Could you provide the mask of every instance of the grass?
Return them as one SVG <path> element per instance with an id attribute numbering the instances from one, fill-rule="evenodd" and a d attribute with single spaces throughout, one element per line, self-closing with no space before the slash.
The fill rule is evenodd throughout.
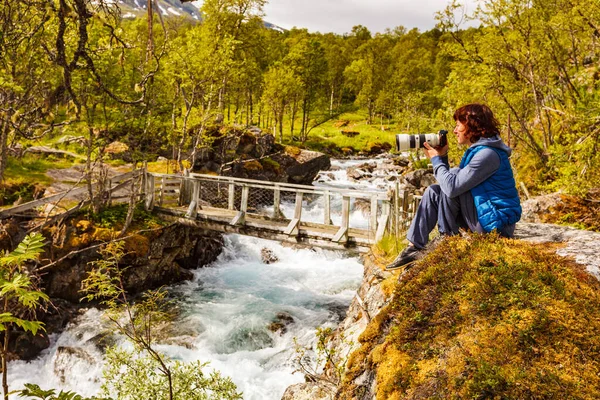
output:
<path id="1" fill-rule="evenodd" d="M 51 155 L 47 156 L 40 156 L 31 154 L 27 154 L 18 159 L 11 157 L 8 159 L 3 181 L 0 185 L 0 206 L 12 204 L 19 199 L 23 202 L 30 201 L 47 186 L 54 181 L 45 173 L 51 169 L 61 169 L 71 167 L 74 163 L 66 159 Z"/>
<path id="2" fill-rule="evenodd" d="M 394 124 L 388 125 L 384 124 L 385 131 L 378 122 L 371 125 L 367 124 L 367 114 L 359 111 L 354 111 L 341 114 L 338 117 L 326 122 L 310 131 L 305 147 L 315 150 L 322 151 L 332 148 L 342 149 L 343 148 L 352 148 L 355 152 L 362 151 L 366 151 L 375 143 L 394 143 L 395 134 L 400 132 L 389 128 Z M 293 141 L 290 132 L 291 125 L 289 119 L 284 120 L 284 144 L 294 145 L 298 145 L 298 141 Z M 341 131 L 352 131 L 360 133 L 357 136 L 349 137 L 343 135 Z M 296 120 L 294 137 L 298 135 L 301 124 Z M 346 122 L 343 127 L 339 125 Z"/>
<path id="3" fill-rule="evenodd" d="M 7 167 L 5 171 L 5 181 L 10 183 L 31 182 L 42 185 L 48 184 L 52 183 L 52 179 L 45 174 L 49 169 L 64 169 L 72 166 L 77 163 L 64 158 L 58 157 L 51 155 L 43 156 L 39 156 L 31 154 L 25 154 L 22 158 L 18 159 L 10 157 L 7 163 Z"/>
<path id="4" fill-rule="evenodd" d="M 454 237 L 443 240 L 437 249 L 418 262 L 395 286 L 393 299 L 370 323 L 359 339 L 361 347 L 351 355 L 339 398 L 346 399 L 359 397 L 366 390 L 361 385 L 361 377 L 372 371 L 376 374 L 378 399 L 595 399 L 600 398 L 600 282 L 571 260 L 555 255 L 555 248 L 516 240 L 503 239 L 494 235 L 475 235 L 469 239 Z"/>

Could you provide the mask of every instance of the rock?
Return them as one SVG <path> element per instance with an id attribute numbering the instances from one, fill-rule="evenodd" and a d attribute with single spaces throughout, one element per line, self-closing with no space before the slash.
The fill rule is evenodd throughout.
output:
<path id="1" fill-rule="evenodd" d="M 272 332 L 278 332 L 281 334 L 287 333 L 287 327 L 295 322 L 294 318 L 290 314 L 286 312 L 279 312 L 274 319 L 268 326 L 268 329 Z"/>
<path id="2" fill-rule="evenodd" d="M 523 210 L 521 220 L 524 222 L 541 222 L 541 216 L 550 212 L 550 209 L 562 202 L 561 193 L 551 193 L 553 194 L 544 195 L 535 197 L 522 202 L 522 208 Z"/>
<path id="3" fill-rule="evenodd" d="M 422 188 L 427 187 L 436 182 L 435 178 L 432 171 L 424 169 L 420 169 L 418 170 L 412 171 L 404 175 L 404 180 L 408 183 L 418 188 Z"/>
<path id="4" fill-rule="evenodd" d="M 229 333 L 222 343 L 218 351 L 225 354 L 231 354 L 241 350 L 254 351 L 273 346 L 273 340 L 265 328 L 242 327 Z"/>
<path id="5" fill-rule="evenodd" d="M 95 367 L 96 361 L 92 355 L 91 355 L 85 350 L 81 348 L 62 346 L 57 348 L 57 350 L 54 356 L 53 365 L 54 374 L 58 377 L 60 382 L 64 384 L 66 381 L 67 377 L 71 377 L 71 371 L 76 368 L 79 372 L 88 371 Z"/>
<path id="6" fill-rule="evenodd" d="M 106 146 L 105 151 L 106 153 L 111 154 L 118 154 L 123 153 L 129 150 L 129 146 L 127 144 L 117 141 L 115 141 Z"/>
<path id="7" fill-rule="evenodd" d="M 263 263 L 266 264 L 271 264 L 276 262 L 280 260 L 279 259 L 271 249 L 264 247 L 261 250 L 261 258 Z"/>
<path id="8" fill-rule="evenodd" d="M 48 348 L 50 344 L 49 336 L 44 332 L 39 331 L 35 336 L 28 332 L 12 332 L 11 343 L 9 347 L 9 358 L 11 359 L 32 360 L 42 351 Z"/>
<path id="9" fill-rule="evenodd" d="M 117 141 L 115 141 L 106 146 L 104 150 L 106 154 L 107 154 L 113 159 L 121 159 L 131 163 L 132 160 L 131 155 L 129 150 L 131 150 L 127 144 Z"/>
<path id="10" fill-rule="evenodd" d="M 156 161 L 159 162 L 166 162 L 169 160 L 165 157 L 161 156 L 159 156 Z"/>
<path id="11" fill-rule="evenodd" d="M 564 256 L 569 256 L 574 258 L 577 263 L 585 265 L 588 272 L 600 279 L 600 251 L 600 233 L 576 229 L 569 227 L 550 224 L 526 223 L 519 222 L 515 231 L 515 238 L 540 243 L 564 243 L 564 246 L 557 250 L 557 254 Z"/>
<path id="12" fill-rule="evenodd" d="M 336 389 L 335 385 L 325 381 L 319 381 L 317 382 L 308 382 L 296 384 L 288 387 L 280 400 L 333 400 Z"/>
<path id="13" fill-rule="evenodd" d="M 294 157 L 294 161 L 284 167 L 285 172 L 288 176 L 288 182 L 300 184 L 311 185 L 318 173 L 323 170 L 328 170 L 330 166 L 330 158 L 325 154 L 313 151 L 305 150 L 301 150 L 300 154 Z"/>
<path id="14" fill-rule="evenodd" d="M 80 145 L 86 145 L 87 143 L 87 139 L 83 136 L 65 135 L 58 139 L 56 143 L 58 144 L 62 144 L 67 145 L 72 143 L 76 143 Z"/>

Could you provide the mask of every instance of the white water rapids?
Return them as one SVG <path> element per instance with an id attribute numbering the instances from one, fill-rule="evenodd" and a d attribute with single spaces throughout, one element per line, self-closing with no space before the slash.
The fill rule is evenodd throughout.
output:
<path id="1" fill-rule="evenodd" d="M 225 239 L 225 248 L 215 263 L 194 271 L 194 280 L 168 288 L 181 312 L 174 326 L 158 349 L 177 360 L 210 362 L 208 369 L 213 368 L 232 379 L 245 399 L 280 399 L 287 386 L 304 381 L 302 373 L 294 373 L 294 337 L 301 345 L 311 347 L 315 340 L 315 329 L 320 326 L 335 326 L 343 316 L 361 281 L 363 268 L 358 258 L 319 249 L 292 249 L 275 242 L 229 234 Z M 101 310 L 89 309 L 61 333 L 51 337 L 51 346 L 32 362 L 14 361 L 9 364 L 9 382 L 11 390 L 22 389 L 25 383 L 36 383 L 45 389 L 72 390 L 84 396 L 98 395 L 102 379 L 103 355 L 98 337 L 105 330 Z M 293 322 L 286 326 L 286 333 L 272 332 L 267 327 L 282 316 L 293 318 Z M 345 170 L 329 173 L 328 184 L 348 186 Z M 266 265 L 262 261 L 260 251 L 265 247 L 273 252 L 281 261 Z M 366 226 L 368 218 L 356 211 L 351 218 L 351 226 Z M 293 204 L 282 204 L 285 215 L 293 215 Z M 354 163 L 331 162 L 343 168 Z"/>

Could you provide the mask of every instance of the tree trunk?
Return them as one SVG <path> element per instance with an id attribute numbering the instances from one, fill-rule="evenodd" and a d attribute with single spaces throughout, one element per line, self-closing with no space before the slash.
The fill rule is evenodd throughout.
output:
<path id="1" fill-rule="evenodd" d="M 153 37 L 153 0 L 147 0 L 147 13 L 148 35 L 147 51 L 146 58 L 146 62 L 149 62 L 153 55 L 154 50 Z"/>
<path id="2" fill-rule="evenodd" d="M 331 88 L 330 101 L 330 105 L 329 110 L 330 116 L 333 115 L 334 96 L 334 89 L 333 84 Z"/>
<path id="3" fill-rule="evenodd" d="M 7 165 L 8 157 L 8 153 L 7 149 L 8 145 L 8 139 L 9 125 L 6 121 L 1 121 L 0 130 L 0 182 L 4 180 L 4 173 Z M 11 115 L 9 114 L 6 119 L 11 118 Z"/>
<path id="4" fill-rule="evenodd" d="M 1 361 L 2 369 L 2 384 L 4 396 L 4 400 L 8 400 L 9 389 L 8 385 L 7 374 L 8 376 L 7 366 L 8 350 L 10 335 L 10 326 L 7 326 L 4 335 L 4 341 L 2 347 Z"/>
<path id="5" fill-rule="evenodd" d="M 297 103 L 298 105 L 297 99 L 294 99 L 293 102 L 292 106 L 291 121 L 291 127 L 290 132 L 292 139 L 294 135 L 294 130 L 295 120 L 297 112 Z"/>
<path id="6" fill-rule="evenodd" d="M 304 99 L 302 107 L 302 123 L 300 133 L 300 137 L 302 142 L 304 142 L 304 138 L 306 130 L 306 117 L 308 105 L 308 103 L 307 99 Z"/>

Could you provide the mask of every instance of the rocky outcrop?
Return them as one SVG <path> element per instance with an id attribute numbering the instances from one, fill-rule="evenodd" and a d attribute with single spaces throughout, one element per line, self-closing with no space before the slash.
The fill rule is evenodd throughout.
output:
<path id="1" fill-rule="evenodd" d="M 223 245 L 222 237 L 215 233 L 210 233 L 179 225 L 170 225 L 149 238 L 137 234 L 125 240 L 127 253 L 120 263 L 123 267 L 127 267 L 124 274 L 125 289 L 134 294 L 146 290 L 193 278 L 190 270 L 213 262 L 220 253 Z M 49 296 L 74 302 L 78 302 L 82 296 L 80 292 L 81 283 L 92 267 L 90 263 L 99 258 L 97 247 L 76 254 L 72 257 L 68 257 L 52 268 L 44 278 L 45 286 L 45 291 Z M 76 235 L 81 242 L 89 245 L 85 230 L 90 228 L 80 228 L 66 235 Z M 69 243 L 71 238 L 67 237 L 65 242 Z M 68 248 L 69 252 L 74 249 Z"/>
<path id="2" fill-rule="evenodd" d="M 330 169 L 330 157 L 322 153 L 277 144 L 273 135 L 262 132 L 258 127 L 250 127 L 245 129 L 235 127 L 222 127 L 211 131 L 207 134 L 214 137 L 211 147 L 203 149 L 198 156 L 193 170 L 200 172 L 210 172 L 247 179 L 264 180 L 311 185 L 319 171 Z"/>
<path id="3" fill-rule="evenodd" d="M 369 323 L 384 307 L 391 300 L 392 292 L 396 279 L 390 272 L 383 271 L 377 264 L 372 256 L 367 256 L 364 261 L 364 274 L 363 281 L 347 312 L 346 317 L 339 325 L 330 343 L 335 349 L 334 353 L 338 358 L 335 362 L 340 363 L 361 346 L 358 337 L 362 334 Z M 568 227 L 548 224 L 532 223 L 518 223 L 514 238 L 537 243 L 556 243 L 558 247 L 557 254 L 562 256 L 573 257 L 577 263 L 583 264 L 590 273 L 600 279 L 600 260 L 597 256 L 600 252 L 600 233 L 580 230 Z M 290 400 L 308 399 L 315 393 L 319 393 L 319 399 L 335 399 L 335 394 L 328 390 L 331 371 L 326 370 L 323 381 L 293 385 L 286 390 L 283 399 Z M 374 371 L 367 370 L 353 382 L 356 396 L 353 398 L 368 399 L 374 399 L 377 385 Z"/>

